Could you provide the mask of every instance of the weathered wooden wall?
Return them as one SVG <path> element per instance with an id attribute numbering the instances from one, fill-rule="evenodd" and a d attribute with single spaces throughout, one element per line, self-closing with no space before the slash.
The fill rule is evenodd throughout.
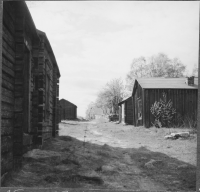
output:
<path id="1" fill-rule="evenodd" d="M 1 174 L 3 175 L 8 172 L 13 168 L 17 168 L 21 166 L 22 159 L 22 155 L 29 150 L 42 144 L 44 139 L 49 138 L 56 134 L 51 131 L 58 131 L 58 111 L 57 107 L 59 94 L 59 79 L 60 75 L 57 63 L 55 63 L 55 56 L 52 60 L 52 49 L 49 53 L 49 44 L 43 36 L 39 37 L 25 2 L 19 1 L 4 1 L 3 6 L 3 21 L 2 50 L 2 74 L 0 77 L 2 82 L 1 87 L 1 141 L 1 152 L 2 156 L 1 161 L 1 165 L 2 169 Z"/>
<path id="2" fill-rule="evenodd" d="M 15 14 L 14 16 L 15 8 L 9 3 L 3 3 L 3 23 L 2 46 L 2 84 L 1 107 L 1 173 L 2 175 L 13 168 L 13 135 L 14 115 L 14 91 L 15 83 L 14 79 L 15 75 L 15 67 L 14 69 L 15 61 Z"/>
<path id="3" fill-rule="evenodd" d="M 131 97 L 125 101 L 125 123 L 129 124 L 133 124 L 133 108 L 132 97 Z"/>
<path id="4" fill-rule="evenodd" d="M 53 129 L 52 133 L 54 138 L 55 136 L 59 134 L 58 133 L 59 127 L 58 128 L 59 120 L 59 115 L 58 117 L 59 113 L 59 80 L 60 76 L 59 74 L 59 70 L 57 66 L 54 66 L 53 77 Z"/>
<path id="5" fill-rule="evenodd" d="M 33 71 L 33 81 L 36 82 L 36 87 L 37 87 L 34 91 L 34 100 L 35 104 L 34 108 L 33 117 L 35 120 L 35 124 L 37 128 L 37 143 L 42 146 L 43 141 L 53 136 L 55 136 L 58 129 L 57 116 L 57 106 L 56 108 L 57 103 L 59 90 L 58 83 L 60 76 L 58 68 L 50 46 L 50 44 L 44 32 L 37 30 L 40 37 L 40 44 L 34 51 L 34 62 L 35 60 Z"/>
<path id="6" fill-rule="evenodd" d="M 153 105 L 155 101 L 159 101 L 162 96 L 163 92 L 165 92 L 167 97 L 167 101 L 170 100 L 173 102 L 173 108 L 177 109 L 176 110 L 176 113 L 174 118 L 174 122 L 177 123 L 179 114 L 183 119 L 187 119 L 185 118 L 188 117 L 194 120 L 197 120 L 197 104 L 198 90 L 196 89 L 146 89 L 148 90 L 144 90 L 144 96 L 145 94 L 144 101 L 145 105 L 144 116 L 145 121 L 144 122 L 145 127 L 149 127 L 152 126 L 152 121 L 153 123 L 155 119 L 153 116 L 150 111 L 151 106 Z"/>
<path id="7" fill-rule="evenodd" d="M 137 86 L 133 95 L 133 107 L 134 105 L 133 112 L 133 125 L 135 126 L 139 126 L 143 125 L 143 118 L 144 120 L 143 113 L 143 105 L 144 107 L 143 92 L 141 87 L 138 83 L 136 86 Z"/>

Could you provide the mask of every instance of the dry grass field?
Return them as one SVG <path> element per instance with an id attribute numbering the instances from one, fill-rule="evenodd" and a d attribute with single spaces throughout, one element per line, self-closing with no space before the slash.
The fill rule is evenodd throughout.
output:
<path id="1" fill-rule="evenodd" d="M 17 172 L 13 172 L 8 179 L 4 182 L 3 186 L 18 187 L 50 187 L 104 189 L 133 190 L 139 190 L 156 191 L 160 190 L 181 191 L 179 190 L 191 191 L 195 190 L 196 180 L 196 134 L 191 134 L 189 138 L 185 139 L 167 140 L 163 137 L 170 132 L 186 131 L 187 129 L 182 130 L 178 129 L 170 129 L 165 128 L 159 129 L 153 128 L 147 129 L 143 127 L 136 127 L 98 120 L 89 122 L 85 121 L 67 121 L 60 123 L 59 128 L 60 129 L 58 138 L 47 141 L 42 149 L 36 149 L 24 155 L 24 160 L 22 169 Z"/>

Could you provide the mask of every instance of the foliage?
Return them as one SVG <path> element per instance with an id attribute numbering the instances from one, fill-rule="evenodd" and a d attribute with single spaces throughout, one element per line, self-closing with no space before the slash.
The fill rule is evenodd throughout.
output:
<path id="1" fill-rule="evenodd" d="M 195 114 L 191 115 L 187 115 L 184 117 L 183 117 L 179 114 L 178 113 L 177 118 L 178 119 L 176 125 L 175 125 L 176 127 L 189 128 L 195 130 L 197 129 L 197 121 L 195 116 L 193 115 Z"/>
<path id="2" fill-rule="evenodd" d="M 193 66 L 192 76 L 198 77 L 198 66 L 196 65 Z"/>
<path id="3" fill-rule="evenodd" d="M 171 59 L 166 55 L 162 53 L 158 53 L 160 54 L 154 56 L 154 55 L 148 58 L 142 57 L 141 57 L 134 59 L 131 65 L 131 68 L 129 72 L 126 77 L 127 85 L 131 85 L 130 88 L 133 85 L 135 78 L 146 77 L 182 77 L 184 76 L 185 68 L 186 68 L 178 58 Z"/>
<path id="4" fill-rule="evenodd" d="M 164 94 L 163 92 L 163 99 L 160 99 L 160 101 L 155 101 L 155 102 L 150 109 L 151 112 L 155 118 L 155 123 L 154 121 L 153 125 L 159 128 L 163 126 L 171 126 L 172 118 L 173 118 L 176 111 L 172 106 L 172 104 L 173 104 L 171 100 L 167 101 L 165 92 Z"/>
<path id="5" fill-rule="evenodd" d="M 120 78 L 118 79 L 114 79 L 107 83 L 105 87 L 100 91 L 97 97 L 96 104 L 97 107 L 101 108 L 101 109 L 105 112 L 103 113 L 108 115 L 108 113 L 113 114 L 118 114 L 118 103 L 121 102 L 124 97 L 124 94 L 125 88 L 121 79 Z"/>
<path id="6" fill-rule="evenodd" d="M 92 111 L 92 109 L 96 106 L 94 102 L 93 102 L 89 103 L 89 104 L 86 111 L 86 119 L 90 120 L 93 119 L 94 119 L 93 109 Z"/>

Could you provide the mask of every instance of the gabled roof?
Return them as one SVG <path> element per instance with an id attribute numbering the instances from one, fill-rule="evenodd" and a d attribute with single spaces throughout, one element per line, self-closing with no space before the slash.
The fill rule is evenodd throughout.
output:
<path id="1" fill-rule="evenodd" d="M 60 73 L 58 65 L 53 51 L 50 43 L 47 37 L 45 32 L 42 31 L 37 29 L 37 33 L 41 36 L 43 36 L 45 38 L 45 42 L 47 46 L 48 52 L 50 54 L 50 58 L 51 58 L 54 64 L 57 68 L 58 70 L 58 74 L 60 78 Z"/>
<path id="2" fill-rule="evenodd" d="M 63 101 L 71 104 L 75 106 L 76 108 L 77 106 L 76 105 L 72 103 L 65 99 L 61 99 L 60 98 L 59 103 Z M 62 107 L 62 106 L 61 105 L 61 107 Z"/>
<path id="3" fill-rule="evenodd" d="M 137 79 L 136 79 L 134 84 L 135 86 L 136 82 L 144 89 L 198 89 L 198 78 L 194 78 L 194 85 L 188 85 L 185 83 L 187 78 L 139 78 Z"/>
<path id="4" fill-rule="evenodd" d="M 120 102 L 117 104 L 120 105 L 126 101 L 133 96 L 129 96 L 125 98 Z"/>

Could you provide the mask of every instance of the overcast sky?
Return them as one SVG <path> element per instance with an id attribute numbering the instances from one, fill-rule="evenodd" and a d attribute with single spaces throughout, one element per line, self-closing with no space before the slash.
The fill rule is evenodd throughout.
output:
<path id="1" fill-rule="evenodd" d="M 78 115 L 85 116 L 85 111 L 88 105 L 91 101 L 95 101 L 98 91 L 108 82 L 114 78 L 122 78 L 125 83 L 125 78 L 130 68 L 130 65 L 133 59 L 142 56 L 147 57 L 161 52 L 166 54 L 171 58 L 178 57 L 187 67 L 188 73 L 190 73 L 194 65 L 198 63 L 199 22 L 199 2 L 179 1 L 160 2 L 156 1 L 80 1 L 34 1 L 36 2 L 26 1 L 37 28 L 45 32 L 51 44 L 61 73 L 60 84 L 60 99 L 63 98 L 77 105 L 78 107 Z"/>

